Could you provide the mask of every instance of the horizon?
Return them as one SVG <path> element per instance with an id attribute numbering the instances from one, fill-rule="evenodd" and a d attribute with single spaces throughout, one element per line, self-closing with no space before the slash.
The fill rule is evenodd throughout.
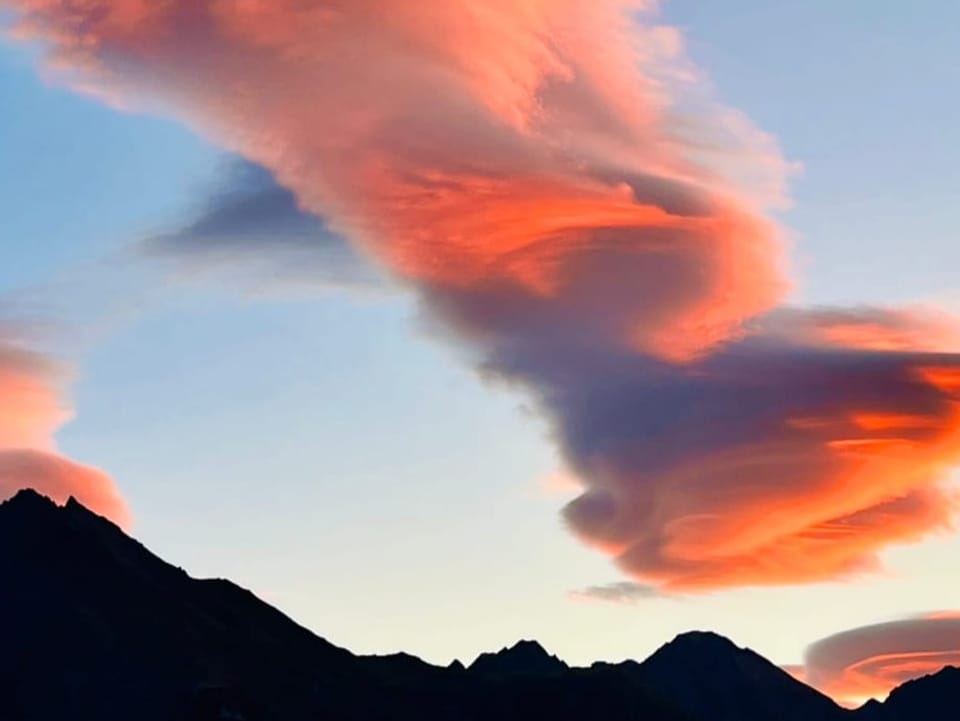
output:
<path id="1" fill-rule="evenodd" d="M 476 669 L 479 661 L 506 655 L 522 648 L 529 648 L 572 669 L 591 669 L 599 665 L 636 663 L 641 664 L 659 655 L 664 651 L 690 642 L 699 644 L 703 638 L 715 639 L 737 650 L 757 654 L 747 646 L 740 646 L 737 641 L 709 629 L 690 629 L 679 633 L 664 641 L 647 656 L 624 659 L 616 662 L 598 658 L 583 664 L 571 663 L 554 653 L 535 638 L 519 638 L 500 647 L 484 650 L 472 657 L 454 658 L 449 664 L 443 665 L 424 661 L 400 648 L 366 655 L 378 658 L 389 658 L 397 656 L 408 656 L 439 669 L 462 668 L 468 670 Z M 12 507 L 18 499 L 37 498 L 59 509 L 78 507 L 112 526 L 132 542 L 137 543 L 136 538 L 128 534 L 108 518 L 95 513 L 71 495 L 63 505 L 31 488 L 24 488 L 11 497 L 0 501 L 0 508 L 8 504 Z M 817 690 L 807 684 L 800 669 L 777 665 L 772 661 L 758 655 L 761 660 L 809 688 Z M 855 709 L 865 706 L 873 697 L 850 698 L 832 699 L 841 707 Z M 191 580 L 224 580 L 231 583 L 230 579 L 206 579 L 194 577 L 189 570 L 174 566 L 170 561 L 156 556 L 148 547 L 144 549 L 165 565 L 173 566 L 184 571 Z M 322 630 L 303 626 L 306 631 L 324 640 Z M 944 669 L 959 668 L 948 664 Z M 927 676 L 937 675 L 935 670 Z M 278 612 L 283 613 L 282 609 L 274 607 Z M 341 648 L 347 651 L 353 653 L 350 648 Z M 914 681 L 925 677 L 917 676 Z M 240 586 L 243 591 L 251 591 Z M 295 624 L 297 619 L 290 618 Z"/>
<path id="2" fill-rule="evenodd" d="M 898 684 L 960 661 L 960 584 L 953 583 L 960 462 L 960 312 L 957 180 L 960 103 L 948 93 L 960 7 L 876 8 L 870 2 L 789 4 L 736 0 L 714 8 L 689 0 L 530 0 L 521 11 L 512 0 L 425 0 L 419 5 L 321 0 L 202 4 L 99 0 L 77 8 L 34 0 L 0 0 L 0 94 L 12 100 L 0 123 L 0 240 L 8 261 L 0 267 L 0 502 L 28 486 L 60 503 L 72 497 L 197 576 L 229 578 L 336 645 L 367 655 L 401 650 L 441 666 L 531 637 L 573 665 L 646 657 L 667 638 L 698 628 L 735 639 L 840 702 L 883 697 Z"/>

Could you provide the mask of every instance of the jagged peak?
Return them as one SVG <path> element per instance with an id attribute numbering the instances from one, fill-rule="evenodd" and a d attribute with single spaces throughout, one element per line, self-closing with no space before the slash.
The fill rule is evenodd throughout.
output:
<path id="1" fill-rule="evenodd" d="M 536 640 L 522 639 L 510 646 L 503 647 L 500 651 L 482 654 L 482 656 L 516 659 L 523 659 L 535 661 L 539 660 L 560 661 L 557 657 L 547 651 L 545 647 Z"/>
<path id="2" fill-rule="evenodd" d="M 550 654 L 540 643 L 534 640 L 520 640 L 511 646 L 502 648 L 499 652 L 482 654 L 468 667 L 472 671 L 478 671 L 486 673 L 533 674 L 550 673 L 566 669 L 567 665 L 554 655 Z"/>
<path id="3" fill-rule="evenodd" d="M 83 504 L 73 496 L 70 496 L 63 507 L 66 513 L 73 517 L 79 516 L 96 518 L 111 523 L 111 525 L 115 525 L 108 519 L 98 514 Z"/>
<path id="4" fill-rule="evenodd" d="M 45 495 L 30 487 L 26 487 L 19 490 L 11 497 L 3 501 L 0 505 L 5 506 L 28 505 L 54 507 L 58 506 L 55 502 Z"/>
<path id="5" fill-rule="evenodd" d="M 33 488 L 27 487 L 20 490 L 7 500 L 0 502 L 0 508 L 13 520 L 22 523 L 28 522 L 35 527 L 37 523 L 56 524 L 71 524 L 80 519 L 101 522 L 106 526 L 117 527 L 111 520 L 100 515 L 86 506 L 75 497 L 71 495 L 65 503 L 61 504 Z"/>
<path id="6" fill-rule="evenodd" d="M 0 503 L 0 511 L 23 518 L 29 517 L 36 520 L 38 515 L 50 517 L 57 513 L 61 508 L 57 503 L 45 495 L 32 488 L 23 488 L 11 497 Z"/>

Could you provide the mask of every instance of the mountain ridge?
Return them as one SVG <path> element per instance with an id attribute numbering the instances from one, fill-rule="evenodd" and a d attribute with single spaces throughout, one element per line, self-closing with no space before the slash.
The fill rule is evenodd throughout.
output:
<path id="1" fill-rule="evenodd" d="M 471 663 L 437 666 L 405 653 L 361 657 L 326 641 L 243 588 L 223 579 L 194 579 L 73 499 L 61 507 L 33 491 L 23 491 L 0 505 L 0 578 L 7 579 L 0 601 L 0 721 L 211 721 L 228 718 L 238 721 L 293 721 L 334 718 L 346 721 L 480 721 L 551 716 L 553 721 L 605 718 L 615 721 L 892 721 L 939 718 L 929 709 L 960 697 L 960 670 L 950 669 L 900 686 L 885 704 L 871 703 L 857 711 L 846 710 L 752 651 L 710 631 L 680 634 L 645 660 L 571 667 L 531 639 L 479 656 Z"/>

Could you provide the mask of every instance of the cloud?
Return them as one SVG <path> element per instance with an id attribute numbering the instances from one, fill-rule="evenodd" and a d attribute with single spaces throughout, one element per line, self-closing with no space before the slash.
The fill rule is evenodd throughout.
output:
<path id="1" fill-rule="evenodd" d="M 812 582 L 852 576 L 879 568 L 878 551 L 891 544 L 918 541 L 935 529 L 950 529 L 956 499 L 940 485 L 960 458 L 959 361 L 956 355 L 924 352 L 883 352 L 831 345 L 797 345 L 757 334 L 729 345 L 706 358 L 682 367 L 605 351 L 552 349 L 543 357 L 532 356 L 528 347 L 512 348 L 496 361 L 498 368 L 536 387 L 555 424 L 555 433 L 578 477 L 591 480 L 587 492 L 569 504 L 564 513 L 572 529 L 584 540 L 614 556 L 626 573 L 669 592 L 685 592 L 735 586 Z"/>
<path id="2" fill-rule="evenodd" d="M 8 341 L 0 340 L 0 501 L 10 498 L 23 488 L 32 488 L 63 504 L 71 495 L 91 509 L 128 528 L 131 520 L 128 509 L 111 479 L 99 470 L 76 463 L 57 452 L 53 435 L 58 428 L 70 418 L 70 410 L 65 406 L 60 388 L 64 378 L 63 368 L 40 355 Z"/>
<path id="3" fill-rule="evenodd" d="M 570 470 L 585 489 L 563 512 L 572 532 L 613 558 L 637 582 L 671 594 L 735 586 L 823 581 L 874 570 L 881 550 L 950 527 L 955 503 L 940 484 L 958 457 L 960 371 L 951 321 L 909 309 L 794 309 L 782 307 L 789 288 L 781 234 L 768 212 L 783 205 L 790 169 L 771 138 L 713 99 L 684 55 L 680 33 L 658 24 L 650 3 L 631 0 L 425 0 L 415 3 L 366 0 L 169 0 L 98 0 L 69 4 L 37 0 L 0 0 L 19 14 L 19 34 L 45 42 L 51 67 L 74 85 L 128 107 L 175 114 L 229 149 L 268 169 L 297 198 L 295 230 L 308 210 L 419 294 L 436 323 L 471 350 L 484 373 L 534 397 Z M 206 219 L 164 243 L 192 247 L 206 227 L 257 227 L 265 206 L 278 201 L 289 220 L 290 202 L 274 193 Z M 284 259 L 292 241 L 230 234 L 228 255 L 279 253 Z"/>
<path id="4" fill-rule="evenodd" d="M 626 605 L 635 604 L 644 600 L 661 597 L 660 592 L 655 587 L 629 582 L 617 582 L 609 584 L 589 587 L 571 592 L 571 598 L 575 600 L 590 601 L 596 601 Z"/>
<path id="5" fill-rule="evenodd" d="M 401 278 L 428 289 L 466 289 L 493 281 L 566 302 L 599 303 L 582 322 L 603 317 L 611 330 L 637 350 L 674 358 L 691 357 L 736 332 L 742 319 L 770 307 L 786 286 L 779 267 L 781 251 L 774 228 L 756 213 L 753 200 L 780 193 L 783 168 L 768 139 L 720 109 L 706 123 L 670 96 L 662 77 L 682 76 L 677 34 L 665 27 L 633 25 L 629 12 L 644 4 L 624 1 L 532 0 L 519 11 L 514 0 L 394 3 L 388 13 L 372 0 L 142 3 L 138 0 L 104 0 L 67 6 L 35 0 L 6 1 L 21 12 L 20 33 L 49 42 L 52 62 L 72 79 L 135 106 L 170 108 L 228 147 L 271 170 L 282 185 L 294 191 L 302 207 L 328 220 L 330 231 L 351 237 Z M 739 189 L 733 179 L 749 177 Z"/>
<path id="6" fill-rule="evenodd" d="M 960 666 L 960 612 L 939 612 L 931 614 L 852 629 L 823 639 L 811 645 L 807 650 L 805 670 L 807 682 L 838 699 L 861 701 L 871 697 L 881 699 L 897 686 L 909 680 L 933 673 L 948 665 Z"/>
<path id="7" fill-rule="evenodd" d="M 270 173 L 257 165 L 238 159 L 232 162 L 221 187 L 206 199 L 198 216 L 181 228 L 146 239 L 138 248 L 140 254 L 170 264 L 179 277 L 207 282 L 213 279 L 253 292 L 283 292 L 333 287 L 358 290 L 372 290 L 383 286 L 383 276 L 341 236 L 333 233 L 316 217 L 301 210 L 293 193 L 277 184 Z"/>
<path id="8" fill-rule="evenodd" d="M 757 330 L 778 338 L 781 342 L 822 346 L 835 349 L 854 348 L 869 351 L 892 352 L 908 352 L 920 349 L 930 352 L 953 352 L 960 348 L 960 327 L 955 316 L 931 306 L 918 306 L 909 308 L 877 308 L 873 307 L 802 309 L 781 308 L 756 324 Z"/>

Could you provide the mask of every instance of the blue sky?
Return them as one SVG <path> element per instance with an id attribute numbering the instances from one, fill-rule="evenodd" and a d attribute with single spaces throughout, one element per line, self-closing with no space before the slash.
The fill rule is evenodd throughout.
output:
<path id="1" fill-rule="evenodd" d="M 725 592 L 687 600 L 651 600 L 632 607 L 577 603 L 566 597 L 569 590 L 619 579 L 609 562 L 574 541 L 556 513 L 566 498 L 545 492 L 539 482 L 559 466 L 543 426 L 508 389 L 486 385 L 453 351 L 420 327 L 414 302 L 400 290 L 369 294 L 326 289 L 310 295 L 250 297 L 223 287 L 157 283 L 157 274 L 122 257 L 129 244 L 183 223 L 223 167 L 224 153 L 173 122 L 119 112 L 43 82 L 29 51 L 0 44 L 0 189 L 1 292 L 30 313 L 62 320 L 62 334 L 48 340 L 82 369 L 73 390 L 78 417 L 59 437 L 70 456 L 109 469 L 133 507 L 137 535 L 156 552 L 196 574 L 230 577 L 250 587 L 333 641 L 363 651 L 408 650 L 442 662 L 533 635 L 572 661 L 643 656 L 674 633 L 694 627 L 714 627 L 784 662 L 797 660 L 808 641 L 863 620 L 861 589 L 835 584 L 799 589 Z M 912 5 L 851 2 L 764 3 L 748 0 L 715 3 L 675 0 L 665 7 L 665 19 L 685 30 L 691 54 L 722 96 L 778 138 L 788 158 L 804 166 L 792 186 L 793 208 L 781 214 L 792 235 L 799 301 L 815 304 L 952 300 L 956 292 L 960 102 L 953 91 L 960 6 L 929 0 Z M 894 575 L 870 581 L 877 619 L 960 602 L 960 594 L 944 575 L 959 546 L 946 539 L 890 554 Z M 808 609 L 827 603 L 831 612 L 814 619 Z M 910 567 L 911 580 L 898 579 L 896 570 Z M 39 310 L 22 299 L 43 297 Z"/>
<path id="2" fill-rule="evenodd" d="M 816 303 L 909 302 L 952 291 L 956 283 L 952 269 L 960 259 L 960 248 L 955 241 L 960 212 L 955 202 L 960 154 L 958 135 L 960 106 L 950 91 L 956 68 L 955 27 L 960 11 L 950 2 L 927 0 L 909 6 L 856 0 L 849 2 L 763 3 L 741 0 L 720 4 L 681 0 L 667 4 L 666 15 L 686 30 L 692 56 L 709 73 L 723 97 L 778 137 L 788 158 L 804 166 L 792 186 L 793 208 L 784 218 L 794 231 L 795 257 L 803 299 Z"/>

